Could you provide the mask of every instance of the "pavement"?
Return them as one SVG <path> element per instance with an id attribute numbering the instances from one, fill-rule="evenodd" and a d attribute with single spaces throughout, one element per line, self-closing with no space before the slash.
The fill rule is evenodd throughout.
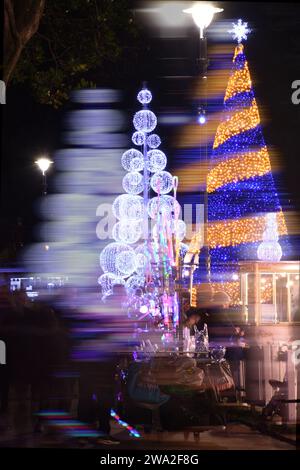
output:
<path id="1" fill-rule="evenodd" d="M 63 432 L 56 432 L 50 435 L 41 433 L 25 433 L 17 435 L 11 432 L 1 433 L 0 438 L 0 448 L 94 448 L 110 450 L 124 449 L 135 450 L 216 450 L 296 450 L 295 446 L 272 437 L 264 435 L 242 424 L 230 424 L 224 429 L 218 427 L 197 432 L 190 430 L 174 432 L 154 432 L 145 434 L 143 431 L 138 429 L 141 437 L 136 437 L 130 436 L 129 432 L 114 421 L 112 424 L 112 435 L 122 442 L 117 446 L 104 446 L 96 445 L 93 439 L 86 440 L 86 444 L 82 444 L 79 439 L 67 437 Z"/>

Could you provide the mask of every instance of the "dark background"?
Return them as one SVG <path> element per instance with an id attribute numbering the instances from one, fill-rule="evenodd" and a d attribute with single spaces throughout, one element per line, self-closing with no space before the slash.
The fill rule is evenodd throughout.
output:
<path id="1" fill-rule="evenodd" d="M 218 2 L 218 6 L 223 7 L 222 20 L 244 18 L 254 30 L 247 42 L 246 53 L 255 87 L 255 92 L 259 107 L 264 109 L 267 118 L 264 128 L 264 135 L 267 145 L 272 145 L 281 155 L 283 167 L 279 179 L 276 179 L 279 194 L 284 206 L 288 203 L 292 207 L 299 207 L 299 190 L 300 156 L 299 152 L 300 106 L 293 105 L 291 101 L 291 85 L 294 80 L 300 79 L 300 5 L 295 3 Z M 30 90 L 23 86 L 10 86 L 7 91 L 7 103 L 2 109 L 1 210 L 0 244 L 2 250 L 21 236 L 25 243 L 31 241 L 33 236 L 33 227 L 36 222 L 34 204 L 41 191 L 41 176 L 33 161 L 41 154 L 45 153 L 51 157 L 56 149 L 61 146 L 62 119 L 66 110 L 70 107 L 69 103 L 59 110 L 37 103 L 32 96 Z M 145 78 L 154 94 L 153 108 L 159 114 L 160 110 L 167 106 L 171 107 L 170 96 L 166 88 L 171 84 L 161 80 L 161 75 L 168 73 L 168 67 L 172 67 L 169 61 L 164 63 L 163 57 L 176 54 L 180 57 L 186 56 L 186 60 L 178 60 L 176 73 L 191 77 L 183 81 L 178 80 L 172 84 L 180 91 L 176 105 L 186 110 L 190 106 L 185 92 L 192 83 L 195 72 L 195 61 L 197 53 L 197 31 L 192 22 L 187 37 L 171 41 L 155 38 L 150 29 L 142 28 L 143 47 L 137 61 L 127 64 L 126 73 L 115 74 L 110 81 L 109 86 L 121 89 L 124 93 L 123 105 L 130 117 L 134 107 L 136 92 Z M 172 133 L 165 132 L 165 139 L 171 139 Z M 23 228 L 17 228 L 17 221 L 22 221 Z M 172 167 L 172 151 L 169 152 L 169 160 Z M 107 83 L 97 82 L 97 86 L 107 86 Z M 51 187 L 51 179 L 53 169 L 48 173 Z M 128 132 L 132 125 L 129 119 Z M 97 81 L 97 74 L 92 78 Z M 138 7 L 140 2 L 134 2 Z"/>

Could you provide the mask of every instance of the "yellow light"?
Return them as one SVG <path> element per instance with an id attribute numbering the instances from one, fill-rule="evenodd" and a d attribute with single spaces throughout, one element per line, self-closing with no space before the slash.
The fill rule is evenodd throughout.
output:
<path id="1" fill-rule="evenodd" d="M 240 291 L 240 282 L 226 282 L 222 283 L 212 283 L 211 285 L 213 293 L 214 294 L 217 292 L 222 291 L 226 292 L 230 298 L 230 305 L 239 305 L 241 300 Z"/>
<path id="2" fill-rule="evenodd" d="M 261 176 L 271 171 L 271 167 L 268 152 L 266 147 L 262 147 L 259 151 L 253 152 L 249 152 L 220 163 L 213 168 L 209 173 L 207 177 L 207 189 L 208 193 L 212 192 L 226 184 L 233 183 L 253 177 L 257 176 Z"/>
<path id="3" fill-rule="evenodd" d="M 215 140 L 213 146 L 214 149 L 225 142 L 227 140 L 234 136 L 251 129 L 257 126 L 260 122 L 259 114 L 257 105 L 255 99 L 253 99 L 250 107 L 236 113 L 231 116 L 228 120 L 221 123 L 218 127 L 216 134 Z"/>
<path id="4" fill-rule="evenodd" d="M 265 215 L 246 218 L 235 220 L 230 220 L 219 222 L 211 222 L 208 226 L 207 235 L 209 248 L 213 248 L 231 246 L 235 246 L 244 243 L 251 243 L 262 240 L 263 233 L 266 227 L 266 220 Z M 278 235 L 287 235 L 287 230 L 283 214 L 281 211 L 277 213 Z"/>
<path id="5" fill-rule="evenodd" d="M 229 99 L 233 97 L 235 94 L 245 92 L 250 92 L 252 83 L 251 80 L 247 62 L 244 63 L 244 68 L 236 71 L 231 75 L 228 84 L 225 95 L 224 102 Z"/>

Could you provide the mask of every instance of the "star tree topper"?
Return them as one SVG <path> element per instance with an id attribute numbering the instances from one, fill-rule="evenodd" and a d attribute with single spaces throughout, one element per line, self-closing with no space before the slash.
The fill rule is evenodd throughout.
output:
<path id="1" fill-rule="evenodd" d="M 228 32 L 232 34 L 233 39 L 238 41 L 239 45 L 243 40 L 247 40 L 247 36 L 251 31 L 250 27 L 249 29 L 248 26 L 248 22 L 243 22 L 240 18 L 237 23 L 232 23 L 233 27 L 230 31 L 229 29 Z"/>

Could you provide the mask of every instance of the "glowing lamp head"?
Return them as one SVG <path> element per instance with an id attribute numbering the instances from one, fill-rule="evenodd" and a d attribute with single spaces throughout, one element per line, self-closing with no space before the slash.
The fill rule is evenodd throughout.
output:
<path id="1" fill-rule="evenodd" d="M 201 116 L 200 114 L 198 118 L 198 122 L 200 125 L 204 125 L 206 123 L 206 119 L 205 115 L 201 114 Z"/>
<path id="2" fill-rule="evenodd" d="M 200 29 L 200 37 L 203 38 L 204 29 L 208 27 L 212 21 L 215 13 L 223 12 L 223 9 L 217 8 L 206 2 L 197 2 L 190 8 L 182 11 L 185 13 L 191 14 L 195 23 Z"/>
<path id="3" fill-rule="evenodd" d="M 48 170 L 50 166 L 53 162 L 50 160 L 46 158 L 40 158 L 35 162 L 36 164 L 42 172 L 44 176 L 47 170 Z"/>

